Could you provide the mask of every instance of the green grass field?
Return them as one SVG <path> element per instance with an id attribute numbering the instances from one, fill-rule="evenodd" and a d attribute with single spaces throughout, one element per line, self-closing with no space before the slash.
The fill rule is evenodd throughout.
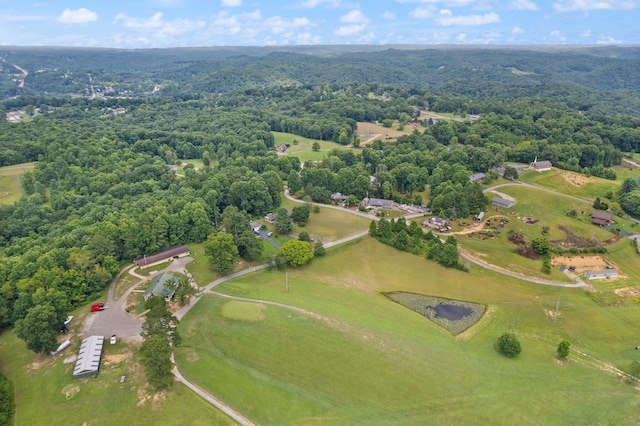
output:
<path id="1" fill-rule="evenodd" d="M 308 232 L 312 237 L 317 238 L 326 243 L 352 235 L 368 229 L 372 219 L 365 218 L 343 211 L 320 206 L 320 212 L 316 213 L 311 213 L 308 221 L 304 227 L 294 225 L 292 232 L 296 235 L 303 231 Z M 304 205 L 283 197 L 282 206 L 289 210 L 293 209 L 294 207 Z"/>
<path id="2" fill-rule="evenodd" d="M 65 358 L 76 356 L 81 338 L 72 336 L 73 345 L 57 356 L 36 355 L 26 349 L 23 343 L 9 330 L 0 336 L 1 357 L 0 370 L 14 383 L 16 406 L 15 425 L 85 425 L 102 424 L 140 425 L 149 424 L 188 425 L 235 424 L 231 420 L 180 383 L 174 383 L 171 389 L 158 395 L 148 391 L 142 368 L 135 361 L 135 355 L 131 348 L 121 344 L 105 346 L 100 374 L 95 378 L 76 380 L 72 378 L 74 362 L 64 362 Z M 127 376 L 124 384 L 119 383 L 121 375 Z"/>
<path id="3" fill-rule="evenodd" d="M 347 147 L 330 141 L 313 140 L 289 133 L 277 132 L 272 132 L 275 139 L 275 145 L 284 144 L 289 144 L 290 146 L 285 153 L 288 155 L 293 155 L 298 157 L 302 162 L 311 161 L 318 161 L 326 157 L 329 151 L 336 149 L 347 149 Z M 313 151 L 312 146 L 314 142 L 318 142 L 320 145 L 320 151 Z M 295 140 L 299 141 L 297 145 L 292 142 Z M 353 151 L 357 153 L 359 151 Z"/>
<path id="4" fill-rule="evenodd" d="M 9 166 L 0 167 L 0 204 L 12 204 L 19 199 L 22 193 L 20 181 L 20 176 L 26 172 L 33 170 L 36 163 L 32 162 L 30 163 L 26 163 Z"/>
<path id="5" fill-rule="evenodd" d="M 468 273 L 446 269 L 424 259 L 398 251 L 368 237 L 333 250 L 307 267 L 288 271 L 289 292 L 285 292 L 284 272 L 264 271 L 227 282 L 216 289 L 231 295 L 275 301 L 307 309 L 312 315 L 263 304 L 259 321 L 254 314 L 249 320 L 228 313 L 230 301 L 207 294 L 183 320 L 179 328 L 185 343 L 175 353 L 182 373 L 259 424 L 567 424 L 620 424 L 636 422 L 640 405 L 635 388 L 607 369 L 611 366 L 624 369 L 637 357 L 638 307 L 602 308 L 583 290 L 529 284 L 475 267 Z M 382 291 L 407 291 L 486 304 L 489 310 L 477 325 L 455 337 L 425 318 L 383 297 Z M 495 352 L 495 340 L 503 331 L 515 331 L 524 349 L 517 359 L 507 359 Z M 572 352 L 567 361 L 558 361 L 555 349 L 564 336 L 572 340 Z M 558 298 L 561 302 L 556 323 L 550 317 Z"/>

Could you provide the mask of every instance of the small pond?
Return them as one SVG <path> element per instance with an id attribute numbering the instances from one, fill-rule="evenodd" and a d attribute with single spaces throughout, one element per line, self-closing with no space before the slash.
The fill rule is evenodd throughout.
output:
<path id="1" fill-rule="evenodd" d="M 391 292 L 383 294 L 388 298 L 422 315 L 438 325 L 444 328 L 454 335 L 459 333 L 470 327 L 480 320 L 486 309 L 486 305 L 469 302 L 405 292 Z"/>
<path id="2" fill-rule="evenodd" d="M 448 320 L 457 321 L 462 319 L 467 316 L 472 314 L 473 310 L 470 308 L 465 306 L 446 304 L 439 304 L 435 306 L 428 306 L 426 307 L 435 310 L 434 318 L 443 318 Z"/>

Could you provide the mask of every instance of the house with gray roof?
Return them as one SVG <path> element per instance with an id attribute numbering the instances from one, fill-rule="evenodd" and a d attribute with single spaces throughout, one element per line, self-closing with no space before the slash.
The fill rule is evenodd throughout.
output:
<path id="1" fill-rule="evenodd" d="M 149 256 L 145 255 L 142 257 L 134 260 L 134 263 L 141 269 L 159 264 L 169 260 L 177 258 L 186 256 L 190 254 L 188 247 L 184 245 L 177 245 Z"/>
<path id="2" fill-rule="evenodd" d="M 393 201 L 384 199 L 370 198 L 367 197 L 362 200 L 362 204 L 366 207 L 379 208 L 388 209 L 392 209 L 393 207 Z"/>

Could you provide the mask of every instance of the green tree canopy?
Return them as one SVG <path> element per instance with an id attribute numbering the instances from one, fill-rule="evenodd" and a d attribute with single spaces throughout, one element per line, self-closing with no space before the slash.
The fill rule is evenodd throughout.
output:
<path id="1" fill-rule="evenodd" d="M 238 249 L 234 243 L 232 234 L 225 232 L 219 232 L 209 235 L 204 245 L 205 253 L 209 259 L 215 271 L 221 274 L 229 274 L 233 269 L 234 263 L 238 260 L 239 256 Z"/>
<path id="2" fill-rule="evenodd" d="M 298 266 L 307 264 L 314 256 L 310 243 L 303 241 L 292 239 L 283 244 L 280 249 L 280 253 L 285 257 L 291 266 Z"/>
<path id="3" fill-rule="evenodd" d="M 515 357 L 520 354 L 521 350 L 521 346 L 519 341 L 516 336 L 512 333 L 506 332 L 499 337 L 497 342 L 499 351 L 504 355 L 508 357 Z"/>
<path id="4" fill-rule="evenodd" d="M 569 355 L 570 351 L 570 346 L 571 344 L 569 340 L 565 338 L 559 344 L 557 348 L 557 353 L 560 358 L 565 358 Z"/>
<path id="5" fill-rule="evenodd" d="M 27 348 L 37 353 L 47 353 L 55 350 L 58 346 L 57 337 L 60 324 L 57 317 L 55 308 L 49 304 L 37 305 L 30 309 L 24 319 L 16 320 L 15 329 L 16 335 L 26 343 Z"/>

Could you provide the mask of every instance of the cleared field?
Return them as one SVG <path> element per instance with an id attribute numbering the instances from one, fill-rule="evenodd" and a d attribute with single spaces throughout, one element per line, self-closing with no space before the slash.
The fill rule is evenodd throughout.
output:
<path id="1" fill-rule="evenodd" d="M 367 230 L 373 218 L 371 219 L 364 218 L 344 211 L 323 207 L 320 204 L 320 212 L 316 213 L 311 213 L 308 221 L 304 227 L 294 225 L 292 232 L 296 235 L 303 231 L 308 232 L 311 237 L 318 239 L 325 243 L 337 240 Z M 295 202 L 283 197 L 282 207 L 290 210 L 303 204 Z"/>
<path id="2" fill-rule="evenodd" d="M 640 405 L 636 388 L 625 383 L 607 367 L 626 368 L 636 355 L 637 328 L 640 324 L 639 307 L 601 308 L 584 291 L 528 284 L 475 267 L 468 273 L 445 269 L 422 258 L 397 251 L 368 237 L 332 250 L 323 258 L 316 259 L 308 267 L 288 271 L 289 293 L 285 292 L 284 272 L 264 271 L 224 283 L 216 289 L 230 295 L 275 301 L 307 309 L 310 314 L 263 304 L 260 319 L 253 314 L 249 320 L 228 315 L 229 300 L 208 295 L 181 321 L 180 330 L 185 342 L 176 352 L 177 362 L 185 376 L 216 395 L 259 424 L 535 424 L 565 424 L 567 419 L 580 424 L 600 423 L 617 424 L 635 422 Z M 384 298 L 382 291 L 407 291 L 486 304 L 489 310 L 477 325 L 455 337 L 416 313 Z M 494 348 L 496 338 L 507 329 L 517 333 L 524 350 L 516 360 L 502 357 Z M 573 351 L 566 362 L 556 359 L 556 346 L 565 337 L 571 338 Z M 557 322 L 551 318 L 558 296 L 561 302 Z"/>
<path id="3" fill-rule="evenodd" d="M 577 173 L 554 168 L 549 171 L 539 173 L 532 170 L 527 170 L 520 176 L 519 180 L 528 183 L 539 185 L 560 192 L 573 195 L 591 201 L 598 197 L 602 198 L 610 191 L 615 193 L 619 188 L 623 180 L 620 177 L 615 181 L 594 177 L 590 177 Z"/>
<path id="4" fill-rule="evenodd" d="M 12 204 L 19 199 L 22 193 L 20 181 L 20 176 L 28 171 L 32 171 L 36 163 L 32 162 L 30 163 L 26 163 L 10 166 L 0 167 L 0 204 Z"/>
<path id="5" fill-rule="evenodd" d="M 410 134 L 410 132 L 396 130 L 392 128 L 383 127 L 383 126 L 368 122 L 357 122 L 357 131 L 358 135 L 364 135 L 366 136 L 361 136 L 361 140 L 365 141 L 376 135 L 380 135 L 376 139 L 385 140 L 390 139 L 394 139 L 400 136 Z"/>
<path id="6" fill-rule="evenodd" d="M 289 148 L 286 150 L 285 155 L 293 155 L 299 158 L 301 162 L 322 160 L 331 151 L 335 149 L 348 149 L 348 147 L 329 141 L 314 140 L 288 133 L 278 132 L 271 132 L 274 136 L 276 145 L 283 144 L 290 144 Z M 320 146 L 320 151 L 313 151 L 312 146 L 314 142 L 318 142 Z M 295 140 L 298 142 L 295 146 L 293 142 Z"/>
<path id="7" fill-rule="evenodd" d="M 81 338 L 74 336 L 70 338 L 74 344 L 58 356 L 36 355 L 26 349 L 23 343 L 11 332 L 5 332 L 0 336 L 1 354 L 0 370 L 14 383 L 16 407 L 15 425 L 60 425 L 119 424 L 124 425 L 157 424 L 186 425 L 236 424 L 180 383 L 174 383 L 170 390 L 156 394 L 148 390 L 142 369 L 135 361 L 135 349 L 121 344 L 113 346 L 105 345 L 100 373 L 97 378 L 74 380 L 72 376 L 74 362 L 70 359 L 77 354 Z M 124 374 L 127 381 L 120 385 L 120 378 Z"/>

